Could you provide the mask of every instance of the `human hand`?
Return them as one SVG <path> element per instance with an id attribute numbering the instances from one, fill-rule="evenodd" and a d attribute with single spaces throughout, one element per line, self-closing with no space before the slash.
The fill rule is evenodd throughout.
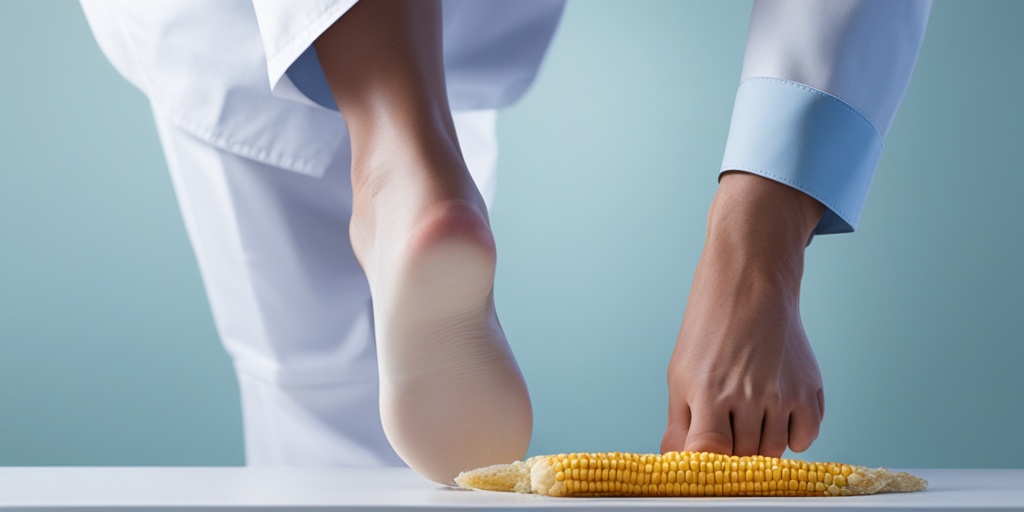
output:
<path id="1" fill-rule="evenodd" d="M 815 200 L 794 189 L 748 173 L 726 173 L 709 211 L 707 240 L 695 275 L 682 326 L 668 370 L 669 397 L 668 422 L 661 446 L 661 451 L 707 451 L 727 454 L 781 456 L 787 446 L 796 453 L 807 449 L 817 436 L 824 412 L 824 396 L 820 371 L 800 320 L 799 295 L 805 245 L 824 210 Z"/>

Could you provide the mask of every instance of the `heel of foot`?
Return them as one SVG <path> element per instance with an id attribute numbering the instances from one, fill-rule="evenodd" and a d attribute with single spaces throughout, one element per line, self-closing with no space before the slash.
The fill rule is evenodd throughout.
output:
<path id="1" fill-rule="evenodd" d="M 475 206 L 463 201 L 450 201 L 435 206 L 421 219 L 408 242 L 404 268 L 401 277 L 405 284 L 406 298 L 438 314 L 489 306 L 489 298 L 492 291 L 496 262 L 496 251 L 493 237 L 486 218 Z"/>
<path id="2" fill-rule="evenodd" d="M 487 219 L 477 207 L 466 201 L 446 201 L 431 208 L 419 221 L 410 239 L 410 250 L 417 252 L 427 251 L 437 244 L 453 241 L 458 241 L 475 246 L 483 252 L 490 254 L 493 260 L 494 250 L 494 240 Z"/>

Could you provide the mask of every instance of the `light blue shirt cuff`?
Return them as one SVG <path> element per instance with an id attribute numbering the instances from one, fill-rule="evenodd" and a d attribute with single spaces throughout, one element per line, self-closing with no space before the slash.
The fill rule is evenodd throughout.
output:
<path id="1" fill-rule="evenodd" d="M 849 104 L 834 96 L 803 84 L 770 77 L 752 77 L 741 82 L 737 94 L 721 171 L 743 171 L 757 174 L 800 190 L 822 203 L 828 209 L 813 233 L 818 234 L 853 232 L 857 225 L 883 148 L 883 138 L 867 118 Z"/>

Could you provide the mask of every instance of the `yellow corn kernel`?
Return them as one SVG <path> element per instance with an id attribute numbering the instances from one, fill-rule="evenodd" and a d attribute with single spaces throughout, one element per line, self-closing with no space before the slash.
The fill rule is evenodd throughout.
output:
<path id="1" fill-rule="evenodd" d="M 896 474 L 884 468 L 874 469 L 835 463 L 809 463 L 805 461 L 757 456 L 738 457 L 704 452 L 672 452 L 664 454 L 613 453 L 577 453 L 535 457 L 523 462 L 489 467 L 460 474 L 456 481 L 461 486 L 467 488 L 529 492 L 552 496 L 830 496 L 923 490 L 928 482 L 904 473 Z"/>

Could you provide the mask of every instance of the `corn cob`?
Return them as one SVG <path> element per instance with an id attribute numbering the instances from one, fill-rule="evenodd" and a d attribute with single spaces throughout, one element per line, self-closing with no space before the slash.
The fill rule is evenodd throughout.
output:
<path id="1" fill-rule="evenodd" d="M 837 463 L 824 463 L 759 456 L 732 456 L 702 452 L 671 452 L 662 454 L 608 453 L 580 453 L 539 456 L 521 461 L 463 472 L 455 480 L 459 487 L 470 489 L 531 493 L 549 496 L 597 497 L 602 496 L 680 497 L 687 496 L 839 496 L 873 494 L 881 492 L 908 492 L 925 490 L 927 481 L 906 473 L 897 473 L 885 468 L 876 469 Z"/>

